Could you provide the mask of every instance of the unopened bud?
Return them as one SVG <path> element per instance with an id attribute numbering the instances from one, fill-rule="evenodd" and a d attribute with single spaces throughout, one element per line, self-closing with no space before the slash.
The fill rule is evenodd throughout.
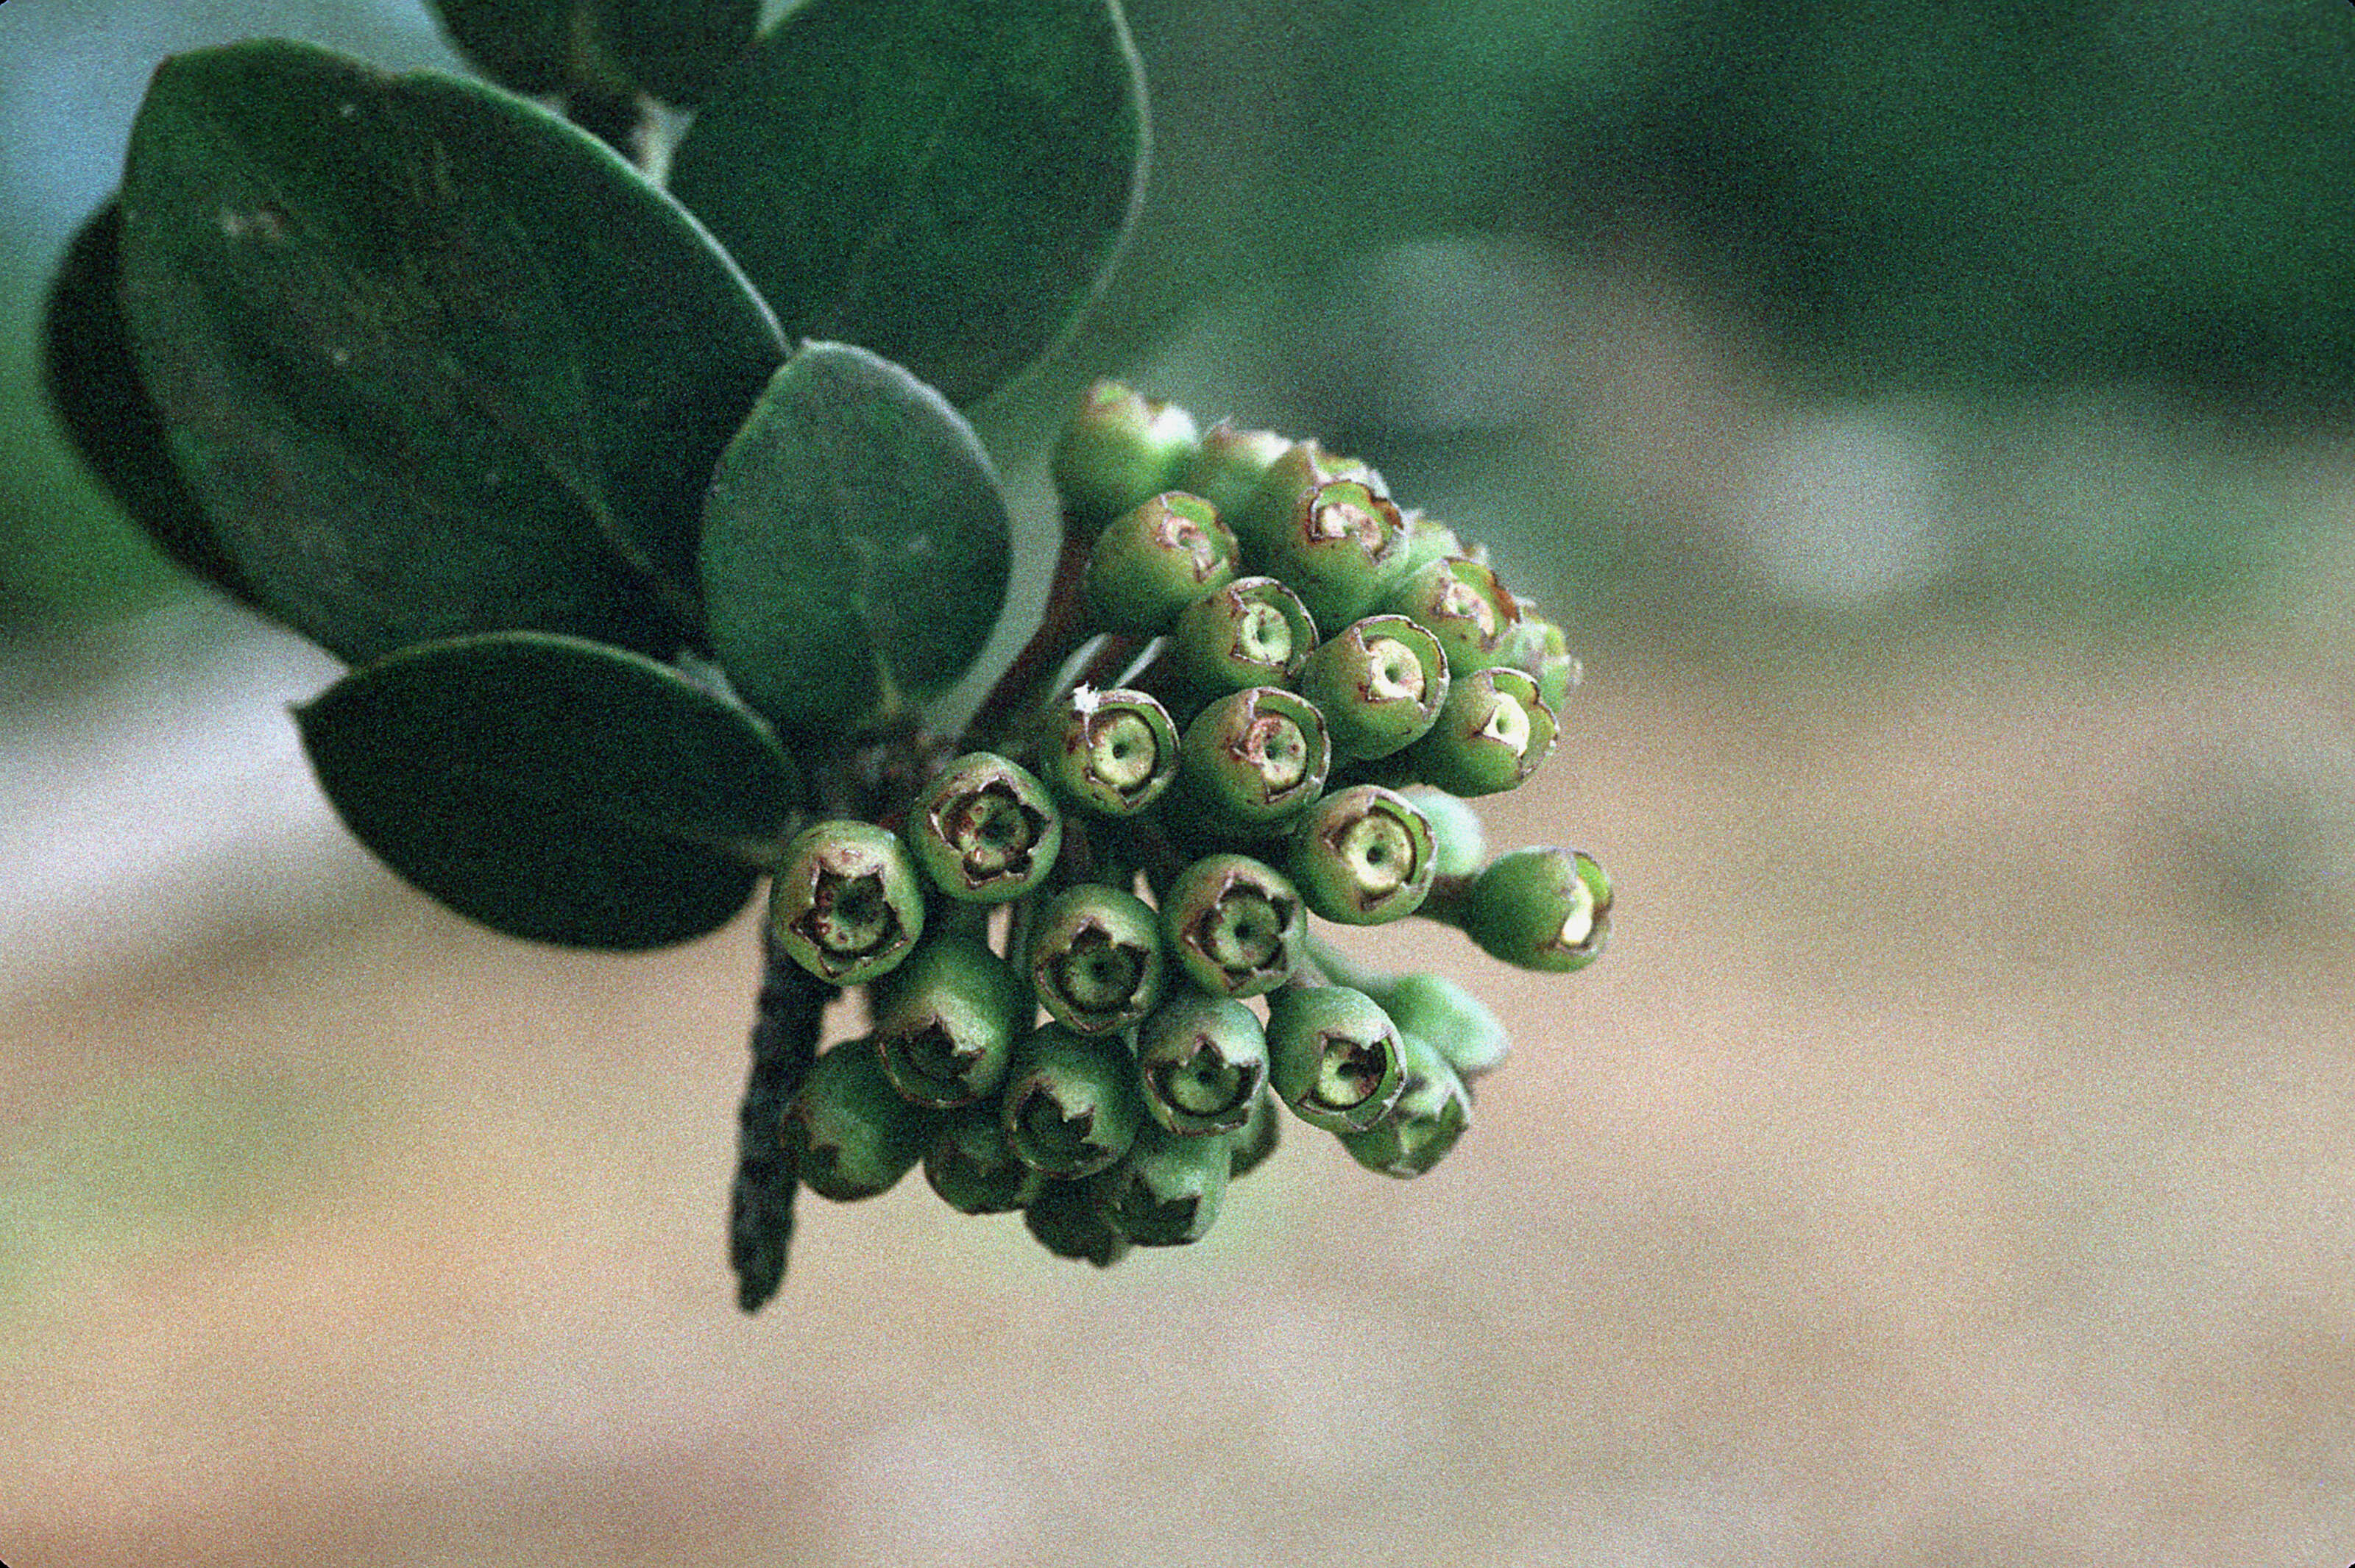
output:
<path id="1" fill-rule="evenodd" d="M 779 946 L 813 976 L 838 986 L 858 985 L 886 973 L 905 956 L 923 931 L 924 907 L 920 875 L 899 837 L 872 824 L 845 819 L 815 823 L 793 838 L 773 878 L 769 918 Z"/>
<path id="2" fill-rule="evenodd" d="M 1613 898 L 1610 880 L 1600 865 L 1585 854 L 1557 847 L 1514 850 L 1494 860 L 1481 874 L 1465 897 L 1459 920 L 1465 932 L 1488 955 L 1525 969 L 1564 973 L 1582 968 L 1600 955 L 1608 935 Z"/>
<path id="3" fill-rule="evenodd" d="M 1087 389 L 1076 412 L 1055 443 L 1050 471 L 1070 527 L 1084 537 L 1092 537 L 1108 521 L 1172 485 L 1178 472 L 1191 463 L 1199 443 L 1195 421 L 1184 408 L 1147 399 L 1122 383 L 1100 379 Z"/>

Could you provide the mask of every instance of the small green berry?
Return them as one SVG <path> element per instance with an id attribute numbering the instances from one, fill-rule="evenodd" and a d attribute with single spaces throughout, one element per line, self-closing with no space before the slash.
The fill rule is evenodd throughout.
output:
<path id="1" fill-rule="evenodd" d="M 1122 383 L 1101 379 L 1090 387 L 1053 448 L 1050 471 L 1071 529 L 1090 538 L 1114 517 L 1171 486 L 1178 473 L 1192 463 L 1199 445 L 1196 422 L 1185 409 L 1145 398 Z"/>
<path id="2" fill-rule="evenodd" d="M 1175 779 L 1180 762 L 1179 740 L 1173 720 L 1159 700 L 1145 692 L 1124 688 L 1100 690 L 1083 686 L 1071 691 L 1042 747 L 1041 765 L 1052 784 L 1065 798 L 1097 815 L 1118 817 L 1136 815 L 1153 804 Z"/>
<path id="3" fill-rule="evenodd" d="M 1039 1001 L 1055 1019 L 1078 1033 L 1093 1035 L 1121 1029 L 1145 1017 L 1160 998 L 1164 964 L 1155 912 L 1135 895 L 1108 886 L 1083 884 L 1064 891 L 1046 905 L 1034 924 L 1026 961 Z"/>
<path id="4" fill-rule="evenodd" d="M 1294 444 L 1289 439 L 1270 431 L 1237 428 L 1231 421 L 1221 421 L 1202 433 L 1197 454 L 1180 476 L 1179 486 L 1209 501 L 1223 516 L 1243 508 L 1252 501 L 1270 467 Z"/>
<path id="5" fill-rule="evenodd" d="M 1358 620 L 1314 650 L 1300 670 L 1295 689 L 1316 705 L 1327 721 L 1337 760 L 1369 760 L 1390 755 L 1421 737 L 1435 722 L 1450 687 L 1449 670 L 1436 639 L 1429 631 L 1404 616 L 1385 613 Z"/>
<path id="6" fill-rule="evenodd" d="M 1169 885 L 1160 903 L 1160 922 L 1167 947 L 1189 979 L 1208 994 L 1243 998 L 1271 991 L 1289 977 L 1299 957 L 1305 934 L 1304 902 L 1289 880 L 1260 861 L 1236 853 L 1207 855 L 1188 866 Z"/>
<path id="7" fill-rule="evenodd" d="M 973 752 L 958 757 L 928 784 L 908 813 L 906 835 L 917 860 L 933 885 L 952 899 L 965 902 L 997 903 L 1018 898 L 1035 889 L 1051 870 L 1061 849 L 1063 824 L 1045 785 L 1028 770 L 994 752 Z"/>
<path id="8" fill-rule="evenodd" d="M 1452 677 L 1459 682 L 1471 672 L 1503 661 L 1505 647 L 1520 615 L 1519 602 L 1484 562 L 1464 558 L 1450 557 L 1430 561 L 1400 578 L 1375 607 L 1383 612 L 1404 614 L 1431 632 L 1443 647 Z"/>
<path id="9" fill-rule="evenodd" d="M 874 1040 L 887 1076 L 903 1098 L 939 1109 L 966 1104 L 995 1093 L 1004 1079 L 1012 1048 L 1019 985 L 1013 970 L 981 941 L 964 935 L 930 936 L 874 987 Z"/>
<path id="10" fill-rule="evenodd" d="M 1225 1136 L 1178 1136 L 1148 1122 L 1125 1157 L 1096 1179 L 1103 1212 L 1113 1228 L 1135 1245 L 1161 1246 L 1187 1244 L 1201 1239 L 1214 1223 L 1231 1177 L 1231 1158 Z"/>
<path id="11" fill-rule="evenodd" d="M 1112 1225 L 1102 1206 L 1100 1187 L 1092 1180 L 1049 1179 L 1042 1182 L 1036 1197 L 1024 1209 L 1025 1227 L 1046 1250 L 1057 1256 L 1090 1262 L 1100 1268 L 1112 1266 L 1129 1252 L 1132 1244 Z"/>
<path id="12" fill-rule="evenodd" d="M 1403 1089 L 1402 1043 L 1396 1027 L 1377 1003 L 1361 991 L 1340 986 L 1290 986 L 1270 995 L 1268 1033 L 1272 1087 L 1302 1119 L 1328 1131 L 1363 1131 L 1390 1114 Z"/>
<path id="13" fill-rule="evenodd" d="M 1103 630 L 1141 636 L 1163 635 L 1187 605 L 1234 578 L 1237 554 L 1236 539 L 1206 500 L 1182 492 L 1164 492 L 1111 521 L 1097 539 L 1089 560 L 1086 591 L 1092 615 Z"/>
<path id="14" fill-rule="evenodd" d="M 1465 895 L 1459 919 L 1463 929 L 1488 955 L 1524 969 L 1568 973 L 1583 967 L 1600 955 L 1608 935 L 1613 897 L 1610 880 L 1601 866 L 1586 854 L 1555 847 L 1513 850 L 1489 864 Z"/>
<path id="15" fill-rule="evenodd" d="M 1263 826 L 1285 822 L 1318 798 L 1330 768 L 1331 749 L 1323 717 L 1315 705 L 1295 692 L 1273 687 L 1253 687 L 1213 700 L 1188 727 L 1181 743 L 1181 782 L 1190 799 L 1243 825 Z"/>
<path id="16" fill-rule="evenodd" d="M 1429 517 L 1419 510 L 1411 510 L 1403 515 L 1410 534 L 1406 560 L 1401 571 L 1401 577 L 1414 572 L 1431 561 L 1446 557 L 1471 557 L 1473 551 L 1452 528 Z"/>
<path id="17" fill-rule="evenodd" d="M 885 1075 L 871 1040 L 847 1041 L 818 1057 L 783 1115 L 782 1140 L 803 1184 L 827 1199 L 844 1202 L 876 1196 L 889 1189 L 917 1163 L 936 1125 L 933 1115 L 909 1103 L 896 1092 Z"/>
<path id="18" fill-rule="evenodd" d="M 1431 824 L 1405 796 L 1380 785 L 1362 784 L 1334 792 L 1316 802 L 1293 828 L 1287 869 L 1314 912 L 1336 923 L 1359 925 L 1385 923 L 1412 914 L 1431 891 L 1436 869 Z"/>
<path id="19" fill-rule="evenodd" d="M 1283 575 L 1273 565 L 1298 506 L 1322 485 L 1337 480 L 1353 480 L 1378 492 L 1384 490 L 1378 474 L 1358 460 L 1330 453 L 1314 440 L 1295 443 L 1273 459 L 1249 501 L 1222 510 L 1241 546 L 1244 560 L 1251 571 Z"/>
<path id="20" fill-rule="evenodd" d="M 1430 1042 L 1460 1075 L 1468 1080 L 1501 1067 L 1509 1051 L 1509 1035 L 1498 1017 L 1465 986 L 1445 976 L 1428 973 L 1411 973 L 1379 989 L 1368 987 L 1406 1035 L 1418 1036 Z"/>
<path id="21" fill-rule="evenodd" d="M 1559 716 L 1568 694 L 1578 685 L 1582 674 L 1580 661 L 1567 651 L 1565 633 L 1559 624 L 1535 613 L 1528 602 L 1522 602 L 1520 617 L 1500 648 L 1501 661 L 1526 671 L 1536 679 L 1540 699 Z"/>
<path id="22" fill-rule="evenodd" d="M 1141 1024 L 1135 1051 L 1145 1106 L 1154 1120 L 1169 1132 L 1188 1137 L 1241 1130 L 1266 1082 L 1267 1061 L 1263 1028 L 1257 1016 L 1237 1000 L 1187 991 L 1163 1003 Z"/>
<path id="23" fill-rule="evenodd" d="M 1295 592 L 1273 577 L 1255 576 L 1236 579 L 1181 611 L 1172 629 L 1168 657 L 1180 678 L 1207 692 L 1219 693 L 1257 686 L 1286 684 L 1295 676 L 1317 642 L 1316 624 Z"/>
<path id="24" fill-rule="evenodd" d="M 1338 625 L 1359 617 L 1402 573 L 1408 556 L 1408 530 L 1395 505 L 1378 489 L 1359 479 L 1337 479 L 1301 494 L 1255 566 L 1293 586 L 1320 626 Z"/>
<path id="25" fill-rule="evenodd" d="M 1471 1095 L 1458 1073 L 1433 1043 L 1416 1033 L 1401 1029 L 1404 1075 L 1401 1094 L 1389 1117 L 1364 1131 L 1338 1133 L 1338 1140 L 1359 1164 L 1381 1174 L 1405 1179 L 1428 1172 L 1455 1147 L 1470 1124 Z"/>
<path id="26" fill-rule="evenodd" d="M 1014 1154 L 995 1105 L 971 1107 L 943 1119 L 922 1159 L 924 1177 L 936 1193 L 952 1208 L 970 1215 L 1001 1214 L 1023 1208 L 1036 1199 L 1044 1179 Z"/>
<path id="27" fill-rule="evenodd" d="M 1485 827 L 1476 808 L 1464 800 L 1429 784 L 1412 784 L 1401 791 L 1429 820 L 1433 835 L 1436 874 L 1442 877 L 1468 877 L 1476 875 L 1488 860 Z"/>
<path id="28" fill-rule="evenodd" d="M 1002 1097 L 1000 1114 L 1008 1144 L 1019 1158 L 1047 1177 L 1085 1177 L 1107 1167 L 1127 1151 L 1144 1117 L 1130 1049 L 1116 1036 L 1082 1036 L 1057 1023 L 1042 1024 L 1022 1041 Z"/>
<path id="29" fill-rule="evenodd" d="M 898 836 L 868 823 L 844 819 L 821 822 L 803 830 L 789 844 L 773 881 L 770 923 L 779 945 L 808 973 L 837 986 L 858 985 L 879 976 L 901 961 L 923 932 L 924 904 L 920 874 Z"/>
<path id="30" fill-rule="evenodd" d="M 1418 778 L 1458 796 L 1477 796 L 1514 789 L 1528 779 L 1551 753 L 1558 735 L 1554 713 L 1540 699 L 1535 679 L 1521 670 L 1497 665 L 1454 680 L 1445 704 L 1432 729 L 1402 755 Z"/>

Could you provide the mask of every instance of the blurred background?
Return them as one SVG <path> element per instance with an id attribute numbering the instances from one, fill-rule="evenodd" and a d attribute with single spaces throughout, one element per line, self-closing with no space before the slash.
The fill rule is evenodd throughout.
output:
<path id="1" fill-rule="evenodd" d="M 1384 961 L 1463 977 L 1515 1022 L 1518 1050 L 1450 1163 L 1410 1186 L 1368 1175 L 1301 1127 L 1199 1246 L 1096 1272 L 1039 1255 L 1015 1221 L 950 1215 L 918 1181 L 856 1209 L 808 1203 L 785 1296 L 755 1320 L 732 1311 L 719 1233 L 754 952 L 750 923 L 653 958 L 552 953 L 483 934 L 421 901 L 342 837 L 308 780 L 282 708 L 334 677 L 326 659 L 184 589 L 62 450 L 42 406 L 33 335 L 58 250 L 112 186 L 146 71 L 171 49 L 277 31 L 401 66 L 451 59 L 413 1 L 14 0 L 0 20 L 0 1554 L 15 1568 L 142 1563 L 1249 1563 L 2259 1565 L 2355 1562 L 2355 7 L 2324 2 L 1749 6 L 1721 0 L 1133 1 L 1159 134 L 1145 229 L 1092 327 L 984 424 L 1022 495 L 1040 505 L 1037 447 L 1086 378 L 1114 370 L 1203 414 L 1325 436 L 1476 538 L 1568 626 L 1589 671 L 1552 769 L 1490 811 L 1493 839 L 1590 848 L 1622 888 L 1614 950 L 1580 976 L 1520 976 L 1436 930 L 1385 938 Z"/>

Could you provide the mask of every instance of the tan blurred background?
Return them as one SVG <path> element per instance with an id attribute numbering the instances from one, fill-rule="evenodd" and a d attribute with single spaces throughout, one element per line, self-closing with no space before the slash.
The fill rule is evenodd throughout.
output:
<path id="1" fill-rule="evenodd" d="M 1600 855 L 1622 890 L 1612 952 L 1579 976 L 1522 976 L 1424 926 L 1382 935 L 1384 960 L 1461 976 L 1508 1016 L 1518 1048 L 1449 1163 L 1412 1184 L 1370 1176 L 1299 1125 L 1202 1243 L 1095 1271 L 1039 1253 L 1015 1221 L 952 1215 L 917 1180 L 858 1207 L 806 1202 L 786 1291 L 756 1319 L 734 1312 L 719 1235 L 754 956 L 749 924 L 651 958 L 570 955 L 497 939 L 424 904 L 340 836 L 309 783 L 282 708 L 333 677 L 325 660 L 170 590 L 50 446 L 12 460 L 0 831 L 0 1556 L 13 1568 L 248 1565 L 1369 1563 L 2247 1568 L 2355 1563 L 2355 338 L 2350 282 L 2306 262 L 2354 221 L 2327 175 L 2355 111 L 2355 10 L 2272 6 L 2253 46 L 2197 7 L 1844 11 L 1859 31 L 1766 36 L 1712 6 L 1494 5 L 1214 16 L 1178 4 L 1133 8 L 1167 109 L 1149 241 L 1065 380 L 1114 365 L 1202 411 L 1339 435 L 1497 549 L 1562 613 L 1589 667 L 1552 770 L 1488 811 L 1496 843 L 1572 842 Z M 266 25 L 399 61 L 437 58 L 428 24 L 404 5 L 108 20 L 94 4 L 16 0 L 0 16 L 0 112 L 50 127 L 48 155 L 0 171 L 27 284 L 110 178 L 145 59 Z M 1345 249 L 1284 199 L 1328 166 L 1369 229 Z M 995 432 L 1013 468 L 1067 388 L 1052 377 Z M 2012 217 L 2040 189 L 2061 211 L 1966 256 L 1933 241 Z M 1338 109 L 1305 88 L 1345 55 L 1375 79 Z"/>

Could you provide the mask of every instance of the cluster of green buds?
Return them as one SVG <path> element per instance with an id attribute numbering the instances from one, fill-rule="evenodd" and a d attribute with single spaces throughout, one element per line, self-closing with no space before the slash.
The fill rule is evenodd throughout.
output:
<path id="1" fill-rule="evenodd" d="M 1316 444 L 1222 423 L 1204 432 L 1188 413 L 1108 381 L 1092 388 L 1055 450 L 1064 548 L 1040 631 L 985 702 L 959 751 L 943 746 L 882 820 L 821 820 L 795 837 L 772 884 L 772 992 L 793 967 L 817 988 L 866 987 L 868 1030 L 810 1062 L 791 1096 L 763 1098 L 783 1142 L 765 1146 L 748 1109 L 746 1157 L 837 1200 L 880 1194 L 918 1168 L 943 1201 L 971 1215 L 1018 1211 L 1050 1252 L 1108 1265 L 1132 1247 L 1190 1243 L 1212 1225 L 1229 1184 L 1267 1157 L 1286 1118 L 1331 1134 L 1359 1164 L 1399 1178 L 1431 1170 L 1465 1130 L 1475 1081 L 1504 1060 L 1506 1035 L 1495 1014 L 1454 980 L 1365 968 L 1314 933 L 1312 921 L 1368 927 L 1418 915 L 1456 927 L 1490 955 L 1529 970 L 1575 971 L 1599 955 L 1609 930 L 1612 889 L 1592 857 L 1556 847 L 1489 854 L 1471 798 L 1519 787 L 1554 751 L 1561 706 L 1579 677 L 1559 626 L 1503 584 L 1481 547 L 1391 498 L 1379 473 Z"/>

